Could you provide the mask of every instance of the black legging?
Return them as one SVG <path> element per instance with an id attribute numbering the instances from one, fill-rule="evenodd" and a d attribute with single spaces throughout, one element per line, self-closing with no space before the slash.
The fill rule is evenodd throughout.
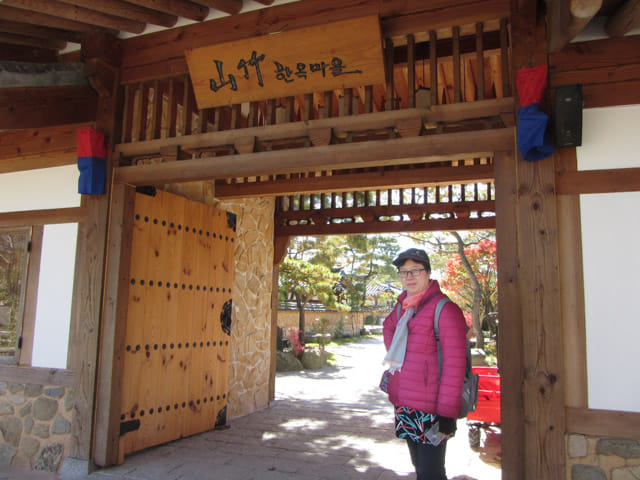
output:
<path id="1" fill-rule="evenodd" d="M 445 469 L 445 464 L 446 440 L 435 447 L 431 445 L 413 442 L 412 440 L 406 439 L 409 449 L 411 460 L 415 468 L 417 476 L 417 480 L 447 480 Z"/>

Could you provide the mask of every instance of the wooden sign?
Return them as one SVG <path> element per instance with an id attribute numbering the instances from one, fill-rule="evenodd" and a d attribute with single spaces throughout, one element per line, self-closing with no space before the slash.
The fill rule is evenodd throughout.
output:
<path id="1" fill-rule="evenodd" d="M 380 25 L 377 15 L 288 31 L 185 51 L 198 109 L 335 89 L 384 83 L 384 66 Z"/>

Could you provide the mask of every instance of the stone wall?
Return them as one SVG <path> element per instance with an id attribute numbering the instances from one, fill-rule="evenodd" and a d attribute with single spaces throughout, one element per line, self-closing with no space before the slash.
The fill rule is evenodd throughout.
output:
<path id="1" fill-rule="evenodd" d="M 244 415 L 268 406 L 269 398 L 269 378 L 271 351 L 270 346 L 272 313 L 271 302 L 273 265 L 274 199 L 248 199 L 221 203 L 215 206 L 237 214 L 237 239 L 235 256 L 236 260 L 233 293 L 234 316 L 231 330 L 232 344 L 229 377 L 229 397 L 227 414 L 228 418 Z"/>
<path id="2" fill-rule="evenodd" d="M 0 467 L 10 466 L 25 470 L 37 470 L 56 472 L 64 456 L 69 453 L 71 424 L 73 409 L 73 396 L 70 387 L 0 381 L 0 433 L 2 440 L 0 447 Z"/>
<path id="3" fill-rule="evenodd" d="M 323 312 L 305 311 L 305 331 L 312 333 L 320 333 L 322 329 L 322 319 L 326 319 L 328 327 L 325 333 L 329 333 L 333 334 L 339 326 L 343 333 L 349 335 L 359 335 L 360 331 L 364 324 L 364 321 L 367 315 L 377 315 L 377 314 L 354 312 L 348 312 L 344 313 L 338 312 Z M 299 323 L 299 315 L 297 311 L 284 311 L 280 310 L 278 313 L 277 325 L 284 330 L 285 336 L 291 328 L 298 329 Z M 379 314 L 384 319 L 386 315 Z"/>
<path id="4" fill-rule="evenodd" d="M 567 438 L 567 479 L 574 480 L 633 480 L 640 479 L 640 444 L 637 440 L 587 436 L 578 434 L 569 434 Z"/>

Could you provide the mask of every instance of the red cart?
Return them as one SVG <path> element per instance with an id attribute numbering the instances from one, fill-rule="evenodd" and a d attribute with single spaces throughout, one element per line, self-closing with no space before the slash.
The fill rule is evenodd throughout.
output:
<path id="1" fill-rule="evenodd" d="M 471 448 L 478 448 L 480 445 L 480 433 L 481 429 L 491 429 L 500 426 L 500 375 L 497 367 L 479 367 L 473 366 L 472 371 L 479 375 L 478 401 L 475 411 L 471 412 L 467 415 L 467 420 L 469 441 Z"/>

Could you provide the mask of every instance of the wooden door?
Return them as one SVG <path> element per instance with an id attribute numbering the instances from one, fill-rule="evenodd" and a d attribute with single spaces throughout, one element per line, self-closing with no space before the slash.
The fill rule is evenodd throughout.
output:
<path id="1" fill-rule="evenodd" d="M 136 192 L 133 211 L 128 286 L 126 296 L 127 311 L 123 335 L 122 384 L 119 459 L 128 453 L 211 429 L 226 424 L 226 414 L 235 240 L 235 215 L 158 190 L 152 196 Z"/>

